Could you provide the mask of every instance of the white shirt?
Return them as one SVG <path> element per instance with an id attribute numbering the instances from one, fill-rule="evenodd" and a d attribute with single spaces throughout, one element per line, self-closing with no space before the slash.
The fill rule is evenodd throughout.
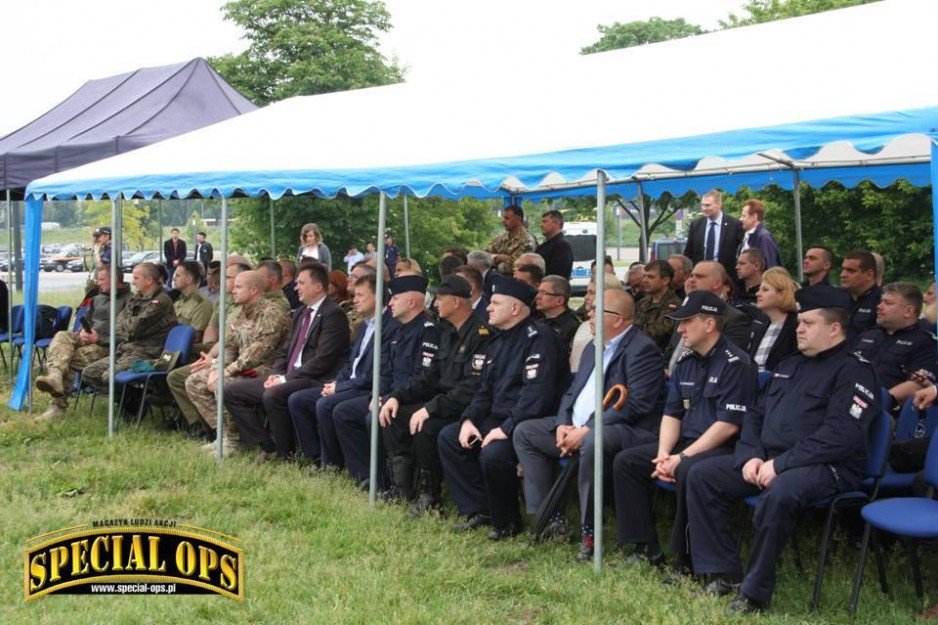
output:
<path id="1" fill-rule="evenodd" d="M 596 398 L 595 394 L 596 386 L 596 369 L 595 364 L 589 379 L 574 402 L 572 422 L 574 426 L 581 427 L 587 423 L 594 412 Z M 616 349 L 625 335 L 634 327 L 630 326 L 626 330 L 607 342 L 604 348 L 602 370 L 604 375 Z"/>
<path id="2" fill-rule="evenodd" d="M 369 342 L 372 338 L 375 328 L 375 316 L 365 320 L 365 333 L 359 348 L 359 351 L 354 360 L 350 377 L 353 380 L 356 376 L 356 371 L 359 363 L 366 349 Z"/>

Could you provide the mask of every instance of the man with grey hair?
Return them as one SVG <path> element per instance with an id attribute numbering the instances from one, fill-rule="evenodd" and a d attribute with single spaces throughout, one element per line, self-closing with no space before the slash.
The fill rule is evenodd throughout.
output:
<path id="1" fill-rule="evenodd" d="M 494 261 L 492 254 L 483 250 L 473 250 L 468 255 L 467 265 L 476 269 L 482 275 L 483 281 L 483 292 L 486 298 L 490 297 L 492 290 L 492 286 L 494 282 L 494 277 L 498 272 L 493 269 Z"/>
<path id="2" fill-rule="evenodd" d="M 668 262 L 671 266 L 674 273 L 671 284 L 671 288 L 678 297 L 682 299 L 686 296 L 685 289 L 685 283 L 693 269 L 693 260 L 682 254 L 673 254 L 668 257 Z"/>
<path id="3" fill-rule="evenodd" d="M 514 263 L 513 268 L 515 271 L 524 265 L 531 264 L 536 265 L 541 270 L 542 274 L 546 272 L 546 263 L 544 258 L 538 254 L 533 252 L 525 252 L 518 257 Z"/>
<path id="4" fill-rule="evenodd" d="M 555 275 L 545 276 L 537 288 L 537 294 L 535 302 L 537 310 L 543 316 L 542 321 L 559 335 L 566 351 L 564 356 L 568 358 L 574 337 L 580 324 L 579 320 L 575 313 L 569 308 L 568 304 L 571 292 L 569 283 L 565 278 Z"/>

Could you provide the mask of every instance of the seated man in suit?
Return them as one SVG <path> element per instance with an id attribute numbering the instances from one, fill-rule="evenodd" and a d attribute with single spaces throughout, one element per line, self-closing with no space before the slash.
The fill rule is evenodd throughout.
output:
<path id="1" fill-rule="evenodd" d="M 583 353 L 577 373 L 570 388 L 563 396 L 557 416 L 529 420 L 518 425 L 514 437 L 514 447 L 523 468 L 526 509 L 529 514 L 536 514 L 551 486 L 559 457 L 580 454 L 578 481 L 581 511 L 581 546 L 579 558 L 584 560 L 593 556 L 593 491 L 594 445 L 593 440 L 595 393 L 595 359 L 593 346 L 589 344 Z M 624 384 L 629 392 L 627 401 L 619 410 L 611 406 L 603 411 L 604 454 L 607 458 L 620 449 L 656 440 L 664 387 L 664 362 L 656 344 L 633 325 L 634 303 L 630 295 L 622 291 L 606 291 L 602 318 L 606 346 L 603 356 L 603 392 L 607 392 L 616 384 Z M 567 535 L 567 531 L 562 510 L 551 521 L 550 534 Z M 595 311 L 591 311 L 589 324 L 595 329 Z"/>
<path id="2" fill-rule="evenodd" d="M 344 467 L 345 463 L 333 420 L 333 412 L 338 405 L 347 400 L 369 396 L 371 392 L 373 364 L 377 277 L 375 273 L 366 273 L 356 281 L 353 293 L 354 304 L 357 312 L 364 318 L 346 364 L 336 376 L 297 393 L 290 399 L 289 410 L 304 464 L 315 465 L 320 463 L 325 467 Z M 398 325 L 387 313 L 382 316 L 382 346 L 393 340 Z"/>
<path id="3" fill-rule="evenodd" d="M 240 433 L 243 447 L 260 446 L 258 461 L 285 459 L 291 455 L 295 445 L 294 432 L 288 409 L 288 400 L 295 392 L 312 386 L 325 384 L 342 365 L 349 346 L 349 330 L 347 318 L 337 304 L 327 296 L 328 275 L 323 265 L 310 265 L 298 270 L 297 291 L 304 305 L 293 314 L 290 336 L 283 354 L 272 366 L 274 373 L 265 378 L 233 382 L 226 386 L 224 402 Z M 270 432 L 264 427 L 263 416 L 257 414 L 255 409 L 262 404 L 270 425 Z"/>

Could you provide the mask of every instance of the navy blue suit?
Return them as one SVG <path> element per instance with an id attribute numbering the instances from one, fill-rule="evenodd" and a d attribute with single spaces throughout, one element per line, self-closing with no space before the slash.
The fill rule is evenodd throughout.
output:
<path id="1" fill-rule="evenodd" d="M 748 241 L 748 247 L 758 249 L 763 255 L 765 259 L 765 264 L 764 269 L 782 265 L 781 255 L 778 245 L 770 231 L 769 231 L 761 222 L 749 236 Z M 745 233 L 743 236 L 743 244 L 745 241 Z M 739 247 L 742 248 L 742 242 Z"/>
<path id="2" fill-rule="evenodd" d="M 617 345 L 605 370 L 603 388 L 604 393 L 616 384 L 624 384 L 629 391 L 628 399 L 620 409 L 610 406 L 603 412 L 604 458 L 607 462 L 620 449 L 656 440 L 664 398 L 664 361 L 656 344 L 636 327 L 630 327 Z M 572 425 L 575 402 L 588 383 L 593 385 L 594 349 L 589 344 L 581 356 L 580 364 L 571 386 L 563 396 L 556 416 L 526 421 L 519 425 L 514 436 L 514 446 L 523 468 L 526 511 L 535 515 L 550 489 L 560 452 L 556 445 L 556 428 L 561 425 Z M 593 471 L 594 465 L 593 414 L 585 424 L 591 430 L 583 440 L 579 453 L 580 457 L 578 481 L 582 524 L 592 526 L 593 504 Z"/>

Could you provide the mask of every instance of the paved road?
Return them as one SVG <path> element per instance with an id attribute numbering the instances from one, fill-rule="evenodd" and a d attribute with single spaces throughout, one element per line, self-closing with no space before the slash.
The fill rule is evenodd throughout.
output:
<path id="1" fill-rule="evenodd" d="M 83 288 L 88 277 L 88 272 L 80 272 L 76 273 L 68 272 L 48 272 L 40 271 L 39 276 L 39 289 L 40 293 L 54 291 L 71 291 Z M 3 272 L 0 276 L 5 282 L 9 279 L 7 272 Z"/>

